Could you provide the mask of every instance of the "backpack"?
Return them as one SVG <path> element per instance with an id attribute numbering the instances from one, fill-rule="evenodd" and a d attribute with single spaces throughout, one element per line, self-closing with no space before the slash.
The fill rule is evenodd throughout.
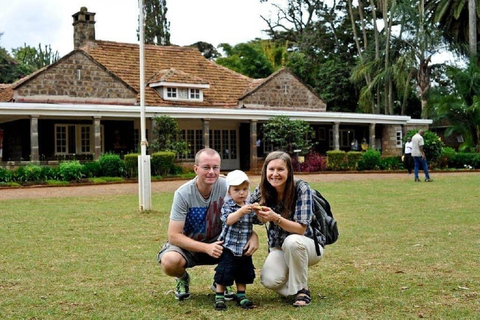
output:
<path id="1" fill-rule="evenodd" d="M 337 222 L 333 216 L 329 202 L 328 202 L 317 189 L 310 188 L 312 193 L 312 198 L 314 205 L 314 217 L 311 224 L 312 228 L 318 230 L 321 234 L 325 236 L 325 243 L 321 246 L 332 244 L 336 242 L 338 238 L 339 234 Z M 314 237 L 314 239 L 316 246 L 317 255 L 320 255 L 319 244 L 317 237 Z M 303 180 L 296 179 L 296 188 L 299 182 Z"/>

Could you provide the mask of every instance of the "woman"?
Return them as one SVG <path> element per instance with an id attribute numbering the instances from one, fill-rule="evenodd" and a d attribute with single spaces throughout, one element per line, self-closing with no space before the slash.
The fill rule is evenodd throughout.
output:
<path id="1" fill-rule="evenodd" d="M 262 170 L 260 183 L 252 195 L 250 203 L 257 202 L 262 206 L 254 209 L 262 222 L 269 222 L 268 227 L 269 253 L 261 272 L 261 281 L 264 286 L 284 296 L 295 295 L 294 307 L 302 307 L 310 304 L 311 296 L 308 287 L 308 267 L 318 263 L 323 253 L 324 248 L 320 247 L 321 256 L 317 256 L 313 237 L 317 237 L 319 242 L 323 243 L 323 236 L 311 228 L 310 224 L 314 215 L 313 210 L 312 194 L 309 185 L 303 181 L 295 182 L 291 157 L 287 153 L 280 151 L 271 152 L 266 158 Z"/>

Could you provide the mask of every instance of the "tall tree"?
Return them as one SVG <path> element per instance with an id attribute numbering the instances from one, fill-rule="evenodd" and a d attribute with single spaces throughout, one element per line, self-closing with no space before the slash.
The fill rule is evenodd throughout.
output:
<path id="1" fill-rule="evenodd" d="M 261 40 L 256 39 L 247 43 L 241 43 L 232 47 L 231 45 L 223 43 L 219 45 L 225 53 L 227 57 L 220 57 L 215 62 L 235 71 L 243 74 L 252 78 L 265 78 L 275 71 L 264 50 L 264 47 Z"/>
<path id="2" fill-rule="evenodd" d="M 213 45 L 209 43 L 201 41 L 199 41 L 195 43 L 190 45 L 190 47 L 194 47 L 198 49 L 206 59 L 213 60 L 221 56 L 221 55 Z"/>
<path id="3" fill-rule="evenodd" d="M 466 55 L 478 55 L 477 39 L 480 33 L 480 28 L 478 22 L 480 15 L 478 8 L 478 0 L 426 0 L 425 4 L 427 12 L 433 19 L 433 23 L 438 23 L 447 41 L 451 44 L 453 49 L 459 50 Z"/>
<path id="4" fill-rule="evenodd" d="M 168 10 L 167 7 L 166 0 L 144 0 L 144 41 L 146 44 L 163 45 L 170 46 L 170 22 L 167 21 L 166 15 Z M 137 33 L 139 38 L 138 31 Z"/>
<path id="5" fill-rule="evenodd" d="M 58 51 L 53 51 L 50 45 L 46 45 L 42 48 L 41 44 L 38 45 L 38 49 L 24 44 L 24 46 L 12 50 L 13 55 L 18 63 L 17 67 L 18 69 L 17 71 L 20 77 L 25 76 L 41 68 L 49 65 L 59 60 L 60 57 Z"/>
<path id="6" fill-rule="evenodd" d="M 440 122 L 445 120 L 449 123 L 449 127 L 446 132 L 447 137 L 453 133 L 462 134 L 464 138 L 463 148 L 475 148 L 478 153 L 480 150 L 480 68 L 475 59 L 471 59 L 466 68 L 448 67 L 447 75 L 451 82 L 451 86 L 444 86 L 436 88 L 432 98 L 427 105 L 427 109 L 429 116 Z"/>

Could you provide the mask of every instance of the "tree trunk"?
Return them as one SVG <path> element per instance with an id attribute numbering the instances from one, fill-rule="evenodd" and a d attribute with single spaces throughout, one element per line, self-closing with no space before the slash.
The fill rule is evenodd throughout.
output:
<path id="1" fill-rule="evenodd" d="M 469 22 L 468 20 L 469 26 L 469 47 L 470 57 L 472 58 L 476 56 L 477 54 L 477 22 L 476 5 L 476 1 L 474 0 L 468 0 L 468 10 Z"/>

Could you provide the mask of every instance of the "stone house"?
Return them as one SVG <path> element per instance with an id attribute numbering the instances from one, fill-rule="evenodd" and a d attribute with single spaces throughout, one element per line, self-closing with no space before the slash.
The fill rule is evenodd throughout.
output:
<path id="1" fill-rule="evenodd" d="M 235 72 L 204 58 L 198 50 L 190 47 L 145 45 L 145 111 L 147 140 L 152 140 L 153 117 L 167 115 L 176 119 L 190 148 L 189 153 L 177 160 L 190 165 L 197 150 L 210 145 L 222 155 L 222 169 L 230 169 L 256 170 L 260 159 L 270 151 L 269 146 L 263 143 L 262 124 L 275 116 L 282 115 L 309 122 L 314 130 L 317 151 L 321 153 L 335 149 L 350 150 L 353 143 L 365 138 L 371 147 L 379 149 L 386 155 L 400 155 L 402 151 L 402 136 L 410 128 L 428 127 L 432 120 L 418 120 L 403 116 L 327 112 L 326 103 L 288 69 L 281 69 L 265 79 L 253 79 Z M 127 153 L 139 151 L 140 135 L 140 94 L 139 45 L 97 40 L 95 36 L 95 14 L 83 8 L 73 15 L 74 49 L 58 61 L 11 85 L 0 85 L 0 160 L 2 165 L 66 159 L 98 159 L 103 152 Z"/>

